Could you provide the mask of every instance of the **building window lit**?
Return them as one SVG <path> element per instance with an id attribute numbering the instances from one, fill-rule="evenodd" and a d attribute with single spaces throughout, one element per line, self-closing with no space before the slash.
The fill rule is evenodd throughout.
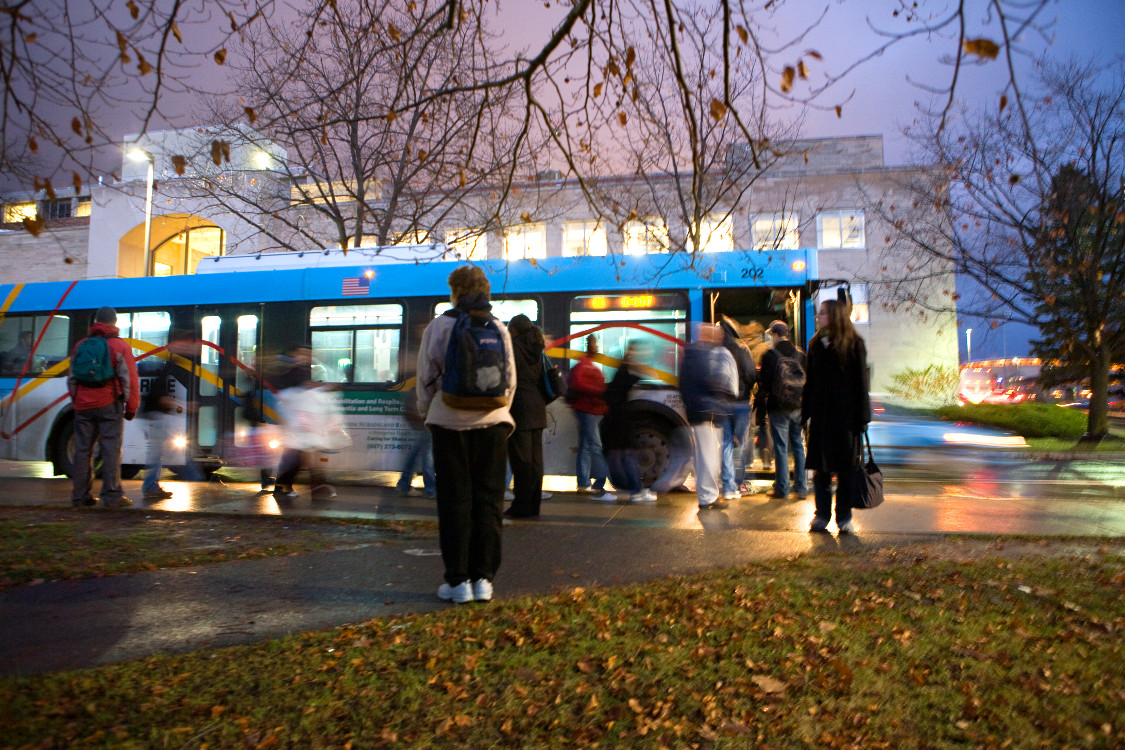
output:
<path id="1" fill-rule="evenodd" d="M 851 321 L 856 325 L 870 324 L 869 311 L 869 288 L 867 284 L 853 284 L 849 286 L 852 303 Z M 833 286 L 821 288 L 817 293 L 816 302 L 818 306 L 827 300 L 837 300 L 837 289 L 840 287 Z"/>
<path id="2" fill-rule="evenodd" d="M 714 216 L 708 216 L 701 221 L 698 236 L 698 247 L 701 252 L 729 252 L 734 250 L 733 231 L 733 220 L 731 216 L 722 217 Z"/>
<path id="3" fill-rule="evenodd" d="M 831 249 L 836 248 L 862 248 L 866 246 L 865 239 L 864 210 L 830 210 L 817 213 L 817 243 L 819 248 Z"/>
<path id="4" fill-rule="evenodd" d="M 751 215 L 752 246 L 754 250 L 795 249 L 799 248 L 798 216 L 794 214 L 776 213 L 766 213 Z"/>
<path id="5" fill-rule="evenodd" d="M 202 258 L 223 255 L 225 237 L 222 229 L 212 226 L 204 226 L 185 230 L 164 241 L 154 249 L 152 256 L 153 267 L 152 276 L 182 275 L 194 273 L 199 262 Z"/>
<path id="6" fill-rule="evenodd" d="M 453 228 L 445 230 L 445 243 L 454 256 L 459 260 L 478 261 L 487 260 L 487 238 L 483 230 L 479 228 Z"/>
<path id="7" fill-rule="evenodd" d="M 605 256 L 607 252 L 607 242 L 605 228 L 598 221 L 572 221 L 563 223 L 562 255 L 567 257 L 582 256 Z"/>
<path id="8" fill-rule="evenodd" d="M 38 208 L 36 202 L 9 203 L 4 205 L 4 210 L 3 221 L 6 223 L 16 223 L 24 221 L 25 219 L 34 220 L 38 214 Z"/>
<path id="9" fill-rule="evenodd" d="M 76 198 L 76 202 L 74 216 L 78 218 L 87 217 L 91 216 L 91 198 L 88 196 L 85 196 Z"/>
<path id="10" fill-rule="evenodd" d="M 504 259 L 509 260 L 514 260 L 530 258 L 546 258 L 545 229 L 544 224 L 523 224 L 508 228 L 504 235 Z"/>
<path id="11" fill-rule="evenodd" d="M 670 248 L 668 228 L 660 217 L 649 217 L 643 221 L 633 221 L 626 223 L 622 231 L 623 235 L 624 253 L 628 255 L 639 255 L 668 253 Z"/>

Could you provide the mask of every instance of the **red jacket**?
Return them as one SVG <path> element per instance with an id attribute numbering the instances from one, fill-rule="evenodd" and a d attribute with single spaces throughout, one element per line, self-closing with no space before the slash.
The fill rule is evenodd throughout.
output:
<path id="1" fill-rule="evenodd" d="M 111 404 L 124 394 L 126 414 L 135 414 L 139 408 L 140 400 L 139 380 L 135 362 L 130 345 L 119 337 L 119 330 L 116 326 L 103 323 L 94 323 L 89 330 L 89 335 L 100 335 L 106 338 L 110 353 L 110 360 L 117 376 L 103 387 L 91 387 L 78 384 L 75 380 L 72 373 L 68 375 L 68 386 L 74 409 L 79 410 L 95 409 Z"/>
<path id="2" fill-rule="evenodd" d="M 586 413 L 598 415 L 604 414 L 609 410 L 603 397 L 606 387 L 604 376 L 595 365 L 591 357 L 585 356 L 572 367 L 567 378 L 567 399 L 573 409 Z"/>

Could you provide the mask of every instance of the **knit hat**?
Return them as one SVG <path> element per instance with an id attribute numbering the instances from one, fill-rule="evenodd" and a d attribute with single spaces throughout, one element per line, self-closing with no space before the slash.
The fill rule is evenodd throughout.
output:
<path id="1" fill-rule="evenodd" d="M 97 323 L 115 325 L 117 320 L 117 314 L 114 308 L 107 306 L 105 306 L 98 309 L 95 315 L 94 321 Z"/>

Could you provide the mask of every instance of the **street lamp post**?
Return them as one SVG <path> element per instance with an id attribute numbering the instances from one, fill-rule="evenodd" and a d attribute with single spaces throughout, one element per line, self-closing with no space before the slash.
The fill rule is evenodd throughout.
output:
<path id="1" fill-rule="evenodd" d="M 968 327 L 965 332 L 966 334 L 966 363 L 972 363 L 971 348 L 971 339 L 972 329 Z"/>
<path id="2" fill-rule="evenodd" d="M 144 240 L 144 276 L 152 276 L 151 238 L 152 201 L 154 182 L 154 158 L 152 154 L 142 148 L 136 147 L 129 152 L 129 157 L 135 161 L 147 161 Z"/>

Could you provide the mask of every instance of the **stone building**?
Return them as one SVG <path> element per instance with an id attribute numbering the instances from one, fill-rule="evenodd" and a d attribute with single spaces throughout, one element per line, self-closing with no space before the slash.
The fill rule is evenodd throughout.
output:
<path id="1" fill-rule="evenodd" d="M 896 306 L 886 290 L 908 261 L 875 207 L 909 203 L 905 184 L 922 173 L 917 166 L 886 166 L 881 136 L 792 141 L 730 206 L 719 202 L 691 233 L 651 199 L 651 179 L 643 186 L 630 176 L 598 181 L 597 190 L 623 210 L 617 218 L 596 215 L 575 182 L 556 172 L 538 173 L 510 192 L 518 197 L 498 216 L 489 204 L 496 198 L 485 190 L 468 199 L 445 225 L 402 234 L 401 242 L 436 242 L 434 257 L 507 259 L 666 252 L 693 246 L 698 252 L 807 247 L 818 248 L 818 278 L 850 283 L 856 322 L 869 347 L 874 392 L 885 392 L 895 372 L 935 364 L 957 366 L 958 340 L 954 316 L 924 316 Z M 80 194 L 5 196 L 0 237 L 7 281 L 37 281 L 192 273 L 200 257 L 338 247 L 315 207 L 295 200 L 294 179 L 311 179 L 307 173 L 286 164 L 286 151 L 244 126 L 234 129 L 205 127 L 125 137 L 120 179 L 91 186 Z M 954 289 L 952 270 L 929 281 L 933 294 Z M 24 230 L 21 221 L 36 212 L 45 219 L 37 237 Z M 153 190 L 150 206 L 146 200 L 150 166 Z M 835 296 L 835 287 L 827 284 L 819 294 Z M 734 164 L 743 156 L 734 148 L 728 158 Z M 216 152 L 216 140 L 229 146 Z"/>

